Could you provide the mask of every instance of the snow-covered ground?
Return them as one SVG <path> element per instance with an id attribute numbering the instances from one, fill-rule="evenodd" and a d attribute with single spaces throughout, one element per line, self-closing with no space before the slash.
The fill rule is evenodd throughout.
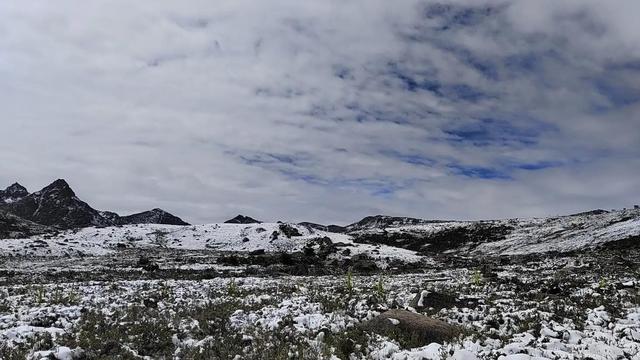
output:
<path id="1" fill-rule="evenodd" d="M 471 269 L 461 268 L 398 276 L 356 276 L 350 279 L 342 276 L 265 278 L 259 277 L 225 278 L 197 281 L 182 280 L 95 282 L 0 286 L 0 358 L 10 353 L 28 355 L 32 359 L 55 356 L 61 360 L 101 355 L 111 359 L 126 354 L 133 358 L 300 359 L 343 359 L 509 359 L 640 359 L 640 314 L 638 273 L 617 277 L 610 273 L 595 278 L 590 272 L 572 271 L 571 280 L 562 282 L 561 294 L 552 291 L 558 270 L 576 269 L 571 259 L 504 266 L 496 270 L 495 277 L 477 278 Z M 362 331 L 359 325 L 387 309 L 399 307 L 428 314 L 464 329 L 462 335 L 453 341 L 410 347 L 403 346 L 402 341 Z M 430 294 L 452 294 L 452 303 L 433 303 Z M 424 308 L 414 309 L 412 299 L 421 293 Z"/>
<path id="2" fill-rule="evenodd" d="M 640 236 L 640 210 L 627 210 L 542 219 L 430 223 L 363 229 L 351 234 L 330 233 L 292 224 L 214 224 L 193 226 L 137 225 L 73 230 L 21 239 L 0 239 L 0 359 L 34 359 L 48 358 L 69 360 L 89 358 L 174 359 L 386 359 L 407 360 L 430 359 L 493 359 L 514 360 L 553 359 L 640 359 L 640 249 L 602 249 L 558 255 L 547 252 L 594 248 L 598 244 Z M 462 228 L 474 231 L 487 225 L 504 231 L 504 238 L 472 244 L 463 242 L 444 256 L 431 256 L 393 246 L 357 242 L 359 233 L 416 234 L 427 237 Z M 408 309 L 458 326 L 461 335 L 456 339 L 417 344 L 406 334 L 381 335 L 361 325 L 389 309 Z M 488 255 L 539 254 L 525 257 L 484 258 Z M 289 276 L 300 274 L 330 274 L 326 276 Z"/>

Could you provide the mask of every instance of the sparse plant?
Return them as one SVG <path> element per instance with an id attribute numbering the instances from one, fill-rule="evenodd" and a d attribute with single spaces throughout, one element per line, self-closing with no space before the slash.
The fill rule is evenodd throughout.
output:
<path id="1" fill-rule="evenodd" d="M 34 298 L 35 302 L 39 304 L 44 303 L 46 290 L 45 289 L 43 285 L 38 285 L 34 287 Z"/>
<path id="2" fill-rule="evenodd" d="M 379 276 L 378 279 L 374 285 L 373 289 L 376 297 L 379 301 L 383 301 L 386 297 L 386 291 L 384 287 L 384 280 L 382 276 Z"/>
<path id="3" fill-rule="evenodd" d="M 353 274 L 351 268 L 347 271 L 345 281 L 345 288 L 348 294 L 349 298 L 351 298 L 353 294 L 354 287 L 353 282 Z"/>
<path id="4" fill-rule="evenodd" d="M 51 294 L 50 300 L 51 304 L 57 304 L 70 306 L 71 305 L 76 305 L 80 303 L 81 297 L 79 293 L 71 289 L 66 290 L 60 286 L 56 286 Z"/>
<path id="5" fill-rule="evenodd" d="M 168 237 L 167 237 L 169 233 L 165 231 L 161 230 L 157 230 L 151 233 L 153 237 L 153 243 L 157 246 L 162 248 L 166 248 L 168 244 Z"/>
<path id="6" fill-rule="evenodd" d="M 227 285 L 227 294 L 232 297 L 236 297 L 239 296 L 239 288 L 235 280 L 236 279 L 231 278 Z"/>
<path id="7" fill-rule="evenodd" d="M 484 280 L 483 276 L 480 270 L 475 270 L 471 275 L 471 283 L 476 286 L 481 286 Z"/>
<path id="8" fill-rule="evenodd" d="M 601 289 L 606 289 L 608 287 L 608 283 L 606 278 L 603 276 L 601 276 L 598 283 L 598 288 Z"/>

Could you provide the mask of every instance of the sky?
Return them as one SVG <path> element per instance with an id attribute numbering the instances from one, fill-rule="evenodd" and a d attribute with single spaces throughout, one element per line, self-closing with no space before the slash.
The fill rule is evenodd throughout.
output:
<path id="1" fill-rule="evenodd" d="M 193 223 L 220 222 L 241 213 L 260 219 L 346 224 L 373 213 L 434 219 L 482 219 L 544 216 L 589 210 L 630 207 L 640 202 L 640 26 L 638 1 L 544 0 L 502 1 L 275 0 L 267 1 L 66 0 L 0 1 L 0 188 L 17 181 L 33 192 L 62 177 L 68 181 L 79 197 L 96 208 L 126 214 L 160 207 Z"/>

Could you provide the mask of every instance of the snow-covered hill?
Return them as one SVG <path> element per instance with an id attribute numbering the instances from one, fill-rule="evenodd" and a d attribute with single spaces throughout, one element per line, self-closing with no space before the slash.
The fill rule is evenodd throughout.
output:
<path id="1" fill-rule="evenodd" d="M 162 248 L 192 250 L 212 250 L 249 252 L 259 250 L 270 252 L 292 252 L 301 251 L 307 246 L 318 246 L 329 241 L 338 248 L 337 253 L 346 250 L 349 255 L 364 253 L 377 257 L 386 257 L 398 259 L 416 259 L 419 255 L 458 254 L 467 256 L 500 255 L 514 255 L 550 252 L 565 252 L 595 247 L 621 240 L 640 245 L 640 210 L 598 211 L 560 217 L 482 221 L 402 221 L 398 218 L 374 219 L 358 230 L 345 233 L 335 233 L 304 225 L 275 223 L 235 224 L 213 224 L 190 226 L 139 224 L 105 227 L 93 227 L 42 234 L 20 239 L 0 239 L 0 255 L 62 256 L 83 254 L 90 255 L 109 254 L 123 249 L 138 248 Z"/>
<path id="2" fill-rule="evenodd" d="M 640 209 L 626 209 L 615 211 L 595 211 L 566 216 L 545 218 L 478 221 L 461 221 L 425 222 L 415 225 L 395 219 L 389 226 L 387 221 L 378 221 L 382 226 L 370 226 L 348 233 L 359 242 L 384 244 L 418 251 L 424 254 L 435 254 L 440 252 L 459 253 L 471 255 L 511 255 L 557 251 L 564 252 L 593 247 L 615 241 L 633 239 L 640 236 Z"/>
<path id="3" fill-rule="evenodd" d="M 342 252 L 348 248 L 349 255 L 366 254 L 373 258 L 388 258 L 412 262 L 421 258 L 412 251 L 383 245 L 355 244 L 349 235 L 324 232 L 298 225 L 277 223 L 247 224 L 225 224 L 182 226 L 151 224 L 140 224 L 99 228 L 95 227 L 60 232 L 55 235 L 39 235 L 22 239 L 8 239 L 0 240 L 0 255 L 21 256 L 56 256 L 101 255 L 111 254 L 120 250 L 136 248 L 140 249 L 165 248 L 169 249 L 235 251 L 249 252 L 263 250 L 267 252 L 291 252 L 302 251 L 307 245 L 317 247 L 328 239 Z"/>

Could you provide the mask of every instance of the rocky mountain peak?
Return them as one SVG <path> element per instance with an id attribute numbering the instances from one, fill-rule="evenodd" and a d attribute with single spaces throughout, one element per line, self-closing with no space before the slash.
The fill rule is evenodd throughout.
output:
<path id="1" fill-rule="evenodd" d="M 28 195 L 29 194 L 26 188 L 20 184 L 16 182 L 11 185 L 4 190 L 5 194 L 23 197 Z"/>
<path id="2" fill-rule="evenodd" d="M 178 217 L 177 217 L 159 208 L 154 208 L 154 209 L 147 211 L 126 216 L 121 217 L 118 221 L 119 224 L 139 224 L 152 223 L 156 224 L 177 225 L 190 225 Z"/>
<path id="3" fill-rule="evenodd" d="M 0 190 L 0 204 L 7 203 L 11 203 L 19 200 L 29 195 L 28 190 L 17 182 L 8 187 L 4 190 Z"/>
<path id="4" fill-rule="evenodd" d="M 66 181 L 62 179 L 58 179 L 49 185 L 44 188 L 40 191 L 43 194 L 56 194 L 62 197 L 74 197 L 75 195 L 74 191 L 72 190 L 70 186 Z"/>
<path id="5" fill-rule="evenodd" d="M 252 218 L 248 216 L 242 215 L 241 214 L 229 220 L 225 221 L 225 223 L 238 224 L 248 224 L 261 223 L 261 221 Z"/>
<path id="6" fill-rule="evenodd" d="M 67 182 L 63 179 L 58 179 L 39 191 L 29 194 L 26 189 L 17 183 L 4 190 L 0 190 L 0 209 L 21 218 L 39 224 L 64 229 L 79 228 L 93 226 L 109 226 L 131 224 L 145 224 L 150 223 L 176 225 L 189 225 L 181 219 L 159 208 L 144 212 L 122 217 L 116 213 L 107 211 L 98 211 L 78 198 Z"/>

